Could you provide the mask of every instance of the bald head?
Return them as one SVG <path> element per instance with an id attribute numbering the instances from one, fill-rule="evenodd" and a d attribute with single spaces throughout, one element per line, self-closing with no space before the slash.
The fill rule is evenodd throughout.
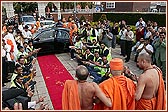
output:
<path id="1" fill-rule="evenodd" d="M 76 77 L 80 80 L 86 80 L 88 76 L 89 73 L 87 68 L 85 66 L 81 65 L 77 67 L 76 70 Z"/>
<path id="2" fill-rule="evenodd" d="M 141 60 L 146 60 L 148 63 L 152 63 L 151 56 L 149 54 L 145 53 L 141 54 L 137 57 Z"/>

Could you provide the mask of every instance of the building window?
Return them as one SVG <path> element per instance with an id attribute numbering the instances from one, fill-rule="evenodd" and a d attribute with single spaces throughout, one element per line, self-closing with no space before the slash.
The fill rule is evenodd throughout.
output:
<path id="1" fill-rule="evenodd" d="M 115 2 L 106 2 L 106 8 L 115 8 Z"/>

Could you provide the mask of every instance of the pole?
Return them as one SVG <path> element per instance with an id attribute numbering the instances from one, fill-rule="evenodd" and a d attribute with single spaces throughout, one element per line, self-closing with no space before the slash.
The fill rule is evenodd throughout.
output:
<path id="1" fill-rule="evenodd" d="M 76 12 L 77 14 L 76 6 L 76 2 L 74 2 L 74 19 L 76 22 Z"/>
<path id="2" fill-rule="evenodd" d="M 58 20 L 61 20 L 61 15 L 60 6 L 60 2 L 58 2 L 57 4 L 58 8 L 57 6 L 58 10 Z"/>

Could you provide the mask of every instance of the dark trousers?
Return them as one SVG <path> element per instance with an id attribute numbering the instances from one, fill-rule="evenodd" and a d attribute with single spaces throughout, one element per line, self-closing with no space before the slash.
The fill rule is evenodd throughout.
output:
<path id="1" fill-rule="evenodd" d="M 126 61 L 129 61 L 130 59 L 131 51 L 133 42 L 131 41 L 126 41 L 126 54 L 127 56 Z"/>
<path id="2" fill-rule="evenodd" d="M 99 83 L 102 79 L 101 75 L 97 73 L 97 72 L 101 71 L 98 69 L 94 69 L 94 67 L 88 66 L 87 65 L 88 72 L 89 70 L 90 75 L 94 77 L 93 82 Z"/>
<path id="3" fill-rule="evenodd" d="M 112 48 L 115 49 L 116 45 L 116 36 L 118 35 L 113 35 L 112 42 Z"/>
<path id="4" fill-rule="evenodd" d="M 2 57 L 2 82 L 4 83 L 7 79 L 7 64 L 6 57 Z"/>
<path id="5" fill-rule="evenodd" d="M 126 54 L 126 40 L 120 40 L 120 45 L 121 51 L 121 55 L 125 56 Z"/>
<path id="6" fill-rule="evenodd" d="M 71 49 L 70 52 L 71 55 L 71 59 L 75 58 L 75 49 Z"/>

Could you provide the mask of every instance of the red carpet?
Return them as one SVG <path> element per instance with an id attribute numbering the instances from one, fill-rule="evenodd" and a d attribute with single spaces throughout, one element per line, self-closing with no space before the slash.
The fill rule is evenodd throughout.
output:
<path id="1" fill-rule="evenodd" d="M 69 79 L 73 79 L 71 75 L 70 74 L 59 60 L 55 55 L 49 55 L 45 56 L 42 56 L 38 57 L 39 66 L 40 66 L 42 74 L 44 79 L 50 96 L 53 106 L 55 110 L 61 110 L 62 108 L 62 94 L 64 82 Z"/>

